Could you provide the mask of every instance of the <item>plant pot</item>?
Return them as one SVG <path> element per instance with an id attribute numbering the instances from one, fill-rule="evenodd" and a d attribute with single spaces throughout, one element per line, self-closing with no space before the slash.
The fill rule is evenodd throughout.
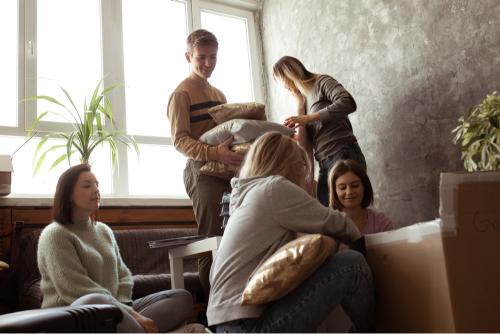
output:
<path id="1" fill-rule="evenodd" d="M 11 190 L 11 176 L 13 169 L 11 157 L 8 155 L 0 155 L 0 196 L 6 196 L 10 194 Z"/>

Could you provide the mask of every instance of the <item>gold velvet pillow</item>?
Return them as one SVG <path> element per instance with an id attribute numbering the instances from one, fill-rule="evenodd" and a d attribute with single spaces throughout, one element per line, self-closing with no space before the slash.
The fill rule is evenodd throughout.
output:
<path id="1" fill-rule="evenodd" d="M 279 249 L 257 269 L 251 279 L 247 284 L 242 296 L 241 302 L 243 305 L 248 304 L 264 304 L 281 298 L 293 290 L 298 286 L 318 268 L 337 248 L 337 242 L 330 237 L 319 234 L 306 234 L 286 244 Z"/>
<path id="2" fill-rule="evenodd" d="M 234 119 L 247 119 L 262 120 L 266 120 L 265 105 L 260 103 L 254 102 L 247 103 L 236 103 L 224 104 L 213 107 L 208 110 L 208 112 L 218 125 L 226 121 Z"/>
<path id="3" fill-rule="evenodd" d="M 219 161 L 207 161 L 200 169 L 200 173 L 207 175 L 214 176 L 225 179 L 229 180 L 237 174 L 238 168 L 226 165 Z M 231 146 L 231 150 L 238 153 L 245 155 L 249 148 L 252 143 L 241 143 L 243 144 L 238 144 Z"/>

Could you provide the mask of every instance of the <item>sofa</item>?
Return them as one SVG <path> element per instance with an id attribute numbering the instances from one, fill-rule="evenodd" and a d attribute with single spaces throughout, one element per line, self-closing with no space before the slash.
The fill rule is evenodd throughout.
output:
<path id="1" fill-rule="evenodd" d="M 197 233 L 196 228 L 157 228 L 155 229 L 139 229 L 115 230 L 114 233 L 123 259 L 132 273 L 134 282 L 133 299 L 139 298 L 151 293 L 171 288 L 168 248 L 149 248 L 148 241 L 184 236 L 194 235 Z M 40 288 L 40 275 L 37 264 L 37 245 L 41 229 L 23 232 L 21 228 L 16 228 L 12 250 L 15 262 L 8 279 L 2 283 L 3 287 L 0 299 L 3 303 L 8 302 L 10 311 L 30 310 L 40 308 L 43 297 Z M 198 275 L 196 259 L 189 259 L 184 262 L 184 273 L 185 289 L 191 292 L 198 310 L 203 308 L 203 304 L 206 302 Z"/>

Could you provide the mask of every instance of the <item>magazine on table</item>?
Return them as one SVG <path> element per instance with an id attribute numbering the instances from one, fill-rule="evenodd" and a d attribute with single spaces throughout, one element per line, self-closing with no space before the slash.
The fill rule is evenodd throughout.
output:
<path id="1" fill-rule="evenodd" d="M 192 236 L 187 236 L 170 238 L 151 241 L 148 241 L 149 248 L 161 248 L 166 247 L 171 248 L 189 244 L 196 241 L 202 240 L 213 236 L 211 235 L 194 235 Z"/>

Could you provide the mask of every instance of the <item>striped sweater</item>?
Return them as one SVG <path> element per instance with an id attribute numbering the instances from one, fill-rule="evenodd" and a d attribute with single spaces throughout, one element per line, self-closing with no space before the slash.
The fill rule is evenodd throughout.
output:
<path id="1" fill-rule="evenodd" d="M 209 108 L 221 104 L 226 103 L 226 98 L 222 92 L 208 83 L 208 81 L 193 74 L 181 82 L 171 95 L 169 101 L 167 113 L 171 128 L 171 134 L 174 146 L 179 151 L 190 158 L 195 160 L 202 161 L 217 160 L 217 147 L 206 144 L 198 140 L 202 134 L 216 126 L 215 122 L 207 112 Z"/>

